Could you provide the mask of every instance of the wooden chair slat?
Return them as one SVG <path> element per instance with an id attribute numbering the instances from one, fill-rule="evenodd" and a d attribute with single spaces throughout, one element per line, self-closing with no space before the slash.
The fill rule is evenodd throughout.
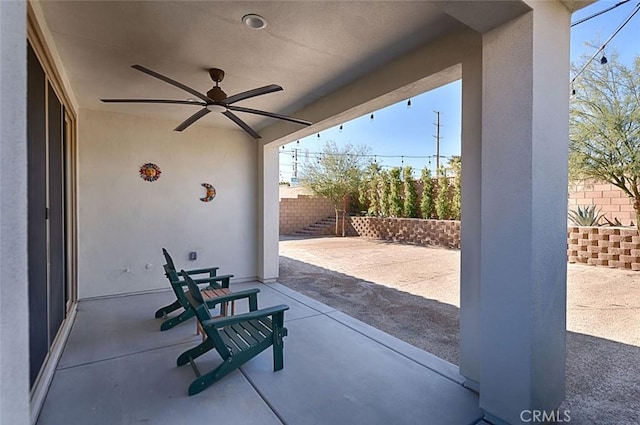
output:
<path id="1" fill-rule="evenodd" d="M 229 337 L 240 350 L 241 351 L 245 350 L 251 346 L 239 336 L 237 332 L 232 326 L 228 326 L 220 330 Z"/>
<path id="2" fill-rule="evenodd" d="M 260 341 L 266 338 L 271 331 L 266 332 L 262 331 L 262 332 L 252 323 L 255 321 L 251 321 L 244 324 L 245 329 L 256 341 Z"/>
<path id="3" fill-rule="evenodd" d="M 264 339 L 259 337 L 257 338 L 252 335 L 247 328 L 249 323 L 240 323 L 232 325 L 232 328 L 238 333 L 240 337 L 244 340 L 250 345 L 254 345 L 258 343 Z"/>
<path id="4" fill-rule="evenodd" d="M 265 324 L 260 321 L 256 319 L 257 320 L 253 320 L 249 321 L 249 322 L 254 328 L 265 336 L 271 333 L 272 331 L 271 321 L 269 319 L 268 324 Z"/>

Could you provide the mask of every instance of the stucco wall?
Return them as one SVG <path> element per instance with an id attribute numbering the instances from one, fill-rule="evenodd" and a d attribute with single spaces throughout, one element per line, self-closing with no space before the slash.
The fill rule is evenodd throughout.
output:
<path id="1" fill-rule="evenodd" d="M 0 10 L 0 110 L 0 266 L 3 274 L 0 295 L 0 424 L 25 425 L 30 424 L 29 411 L 30 400 L 29 387 L 29 327 L 27 231 L 27 148 L 26 125 L 26 2 L 2 2 Z"/>
<path id="2" fill-rule="evenodd" d="M 181 133 L 174 132 L 175 122 L 144 118 L 123 114 L 81 110 L 79 124 L 79 298 L 91 297 L 167 288 L 168 284 L 162 273 L 163 257 L 160 249 L 165 246 L 173 255 L 178 267 L 191 268 L 219 265 L 222 273 L 231 273 L 240 279 L 254 278 L 256 274 L 256 241 L 257 153 L 256 144 L 241 132 L 194 126 Z M 139 166 L 150 161 L 157 164 L 163 173 L 156 182 L 147 182 L 139 177 Z M 209 182 L 217 189 L 217 197 L 211 202 L 206 203 L 199 200 L 206 193 L 201 183 Z M 198 251 L 198 261 L 188 261 L 189 251 Z"/>

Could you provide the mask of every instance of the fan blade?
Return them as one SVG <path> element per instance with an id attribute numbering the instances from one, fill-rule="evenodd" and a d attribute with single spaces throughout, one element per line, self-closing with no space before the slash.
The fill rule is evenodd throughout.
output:
<path id="1" fill-rule="evenodd" d="M 242 120 L 230 111 L 228 110 L 224 112 L 223 113 L 223 114 L 233 121 L 255 139 L 261 139 L 261 136 L 250 127 Z"/>
<path id="2" fill-rule="evenodd" d="M 260 115 L 275 118 L 292 122 L 304 125 L 311 125 L 312 123 L 308 121 L 296 118 L 274 113 L 248 108 L 233 106 L 228 106 L 228 109 L 233 111 L 242 112 Z"/>
<path id="3" fill-rule="evenodd" d="M 177 127 L 173 130 L 181 132 L 194 123 L 199 119 L 211 112 L 210 110 L 205 107 L 201 109 L 197 112 L 188 118 Z"/>
<path id="4" fill-rule="evenodd" d="M 103 102 L 108 103 L 145 103 L 168 104 L 180 104 L 189 105 L 206 106 L 205 102 L 185 100 L 179 100 L 157 99 L 99 99 Z"/>
<path id="5" fill-rule="evenodd" d="M 224 102 L 228 105 L 248 98 L 255 97 L 261 95 L 283 90 L 282 87 L 274 84 L 270 85 L 243 92 L 234 95 L 226 98 Z"/>
<path id="6" fill-rule="evenodd" d="M 207 97 L 207 96 L 181 83 L 147 68 L 136 64 L 131 67 L 161 80 L 172 85 L 181 89 L 199 98 L 208 103 L 212 101 Z"/>

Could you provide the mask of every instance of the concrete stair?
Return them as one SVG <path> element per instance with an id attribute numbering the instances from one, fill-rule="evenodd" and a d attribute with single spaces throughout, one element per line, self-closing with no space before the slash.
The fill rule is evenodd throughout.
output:
<path id="1" fill-rule="evenodd" d="M 299 236 L 322 236 L 333 235 L 335 232 L 335 222 L 336 224 L 335 216 L 331 216 L 321 220 L 308 226 L 301 230 L 295 231 L 292 235 Z"/>

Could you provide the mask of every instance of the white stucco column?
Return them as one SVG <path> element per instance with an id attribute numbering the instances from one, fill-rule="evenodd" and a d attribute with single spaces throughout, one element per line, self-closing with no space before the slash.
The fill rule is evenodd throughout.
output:
<path id="1" fill-rule="evenodd" d="M 258 266 L 257 277 L 262 282 L 274 282 L 279 275 L 279 191 L 278 187 L 279 169 L 278 147 L 274 144 L 266 145 L 258 144 L 258 183 L 257 187 L 258 193 L 258 222 L 257 231 L 258 249 L 257 262 Z"/>
<path id="2" fill-rule="evenodd" d="M 459 362 L 460 372 L 466 379 L 465 386 L 479 392 L 480 368 L 480 280 L 481 228 L 480 213 L 481 209 L 482 131 L 482 50 L 480 45 L 473 53 L 465 57 L 462 63 L 462 136 L 461 140 L 462 166 L 462 205 L 461 238 L 460 289 L 460 353 Z"/>
<path id="3" fill-rule="evenodd" d="M 0 287 L 0 424 L 26 425 L 30 423 L 29 394 L 29 340 L 27 252 L 27 159 L 26 126 L 26 1 L 3 1 L 0 10 L 0 107 L 0 271 L 3 277 Z"/>
<path id="4" fill-rule="evenodd" d="M 529 3 L 534 10 L 483 34 L 482 109 L 482 157 L 480 223 L 480 404 L 492 423 L 522 423 L 520 415 L 523 410 L 553 410 L 563 401 L 565 387 L 566 317 L 566 230 L 569 76 L 569 28 L 570 12 L 559 2 L 538 1 Z"/>

